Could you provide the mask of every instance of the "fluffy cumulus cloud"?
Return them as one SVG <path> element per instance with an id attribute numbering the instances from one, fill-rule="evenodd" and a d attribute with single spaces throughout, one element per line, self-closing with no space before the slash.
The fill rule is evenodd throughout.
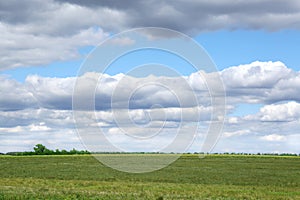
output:
<path id="1" fill-rule="evenodd" d="M 3 108 L 9 108 L 5 101 L 10 102 L 14 108 L 19 109 L 24 104 L 26 108 L 35 103 L 42 107 L 52 109 L 61 109 L 68 110 L 72 109 L 72 97 L 75 84 L 77 84 L 77 92 L 83 99 L 90 94 L 95 95 L 95 104 L 97 110 L 104 110 L 112 107 L 117 108 L 144 109 L 149 109 L 157 104 L 163 107 L 192 107 L 200 104 L 204 106 L 209 106 L 209 93 L 206 83 L 214 84 L 213 80 L 216 73 L 195 72 L 188 76 L 179 77 L 151 76 L 140 78 L 133 77 L 122 74 L 112 75 L 100 74 L 93 72 L 89 72 L 80 77 L 56 78 L 50 78 L 33 75 L 28 76 L 24 84 L 21 84 L 13 80 L 3 77 L 2 90 L 13 94 L 11 99 L 9 95 L 1 100 Z M 277 102 L 288 101 L 292 101 L 299 102 L 300 97 L 297 92 L 299 88 L 300 73 L 288 68 L 281 62 L 255 62 L 243 65 L 230 67 L 218 73 L 223 81 L 226 92 L 226 97 L 230 106 L 239 103 L 248 103 L 273 104 Z M 16 102 L 16 106 L 12 100 L 14 94 L 19 94 L 24 95 L 24 102 Z M 284 95 L 276 95 L 276 94 L 284 93 Z"/>
<path id="2" fill-rule="evenodd" d="M 31 93 L 27 90 L 25 86 L 12 79 L 10 79 L 6 77 L 0 76 L 0 83 L 1 81 L 0 88 L 1 93 L 0 102 L 0 111 L 5 111 L 14 110 L 25 109 L 31 107 L 35 107 L 36 103 L 35 99 L 34 98 Z"/>
<path id="3" fill-rule="evenodd" d="M 0 30 L 1 34 L 0 43 L 0 69 L 7 69 L 16 67 L 45 65 L 54 61 L 67 60 L 78 58 L 78 48 L 88 45 L 96 45 L 111 34 L 117 32 L 131 28 L 148 26 L 169 28 L 189 34 L 200 33 L 198 32 L 226 29 L 255 29 L 280 30 L 285 28 L 300 29 L 300 6 L 299 1 L 295 0 L 286 1 L 280 0 L 275 3 L 271 0 L 257 1 L 238 1 L 230 0 L 225 2 L 215 1 L 199 1 L 195 0 L 185 1 L 178 0 L 174 1 L 132 1 L 120 2 L 115 0 L 111 1 L 81 0 L 70 1 L 66 0 L 51 0 L 46 2 L 41 0 L 30 0 L 22 2 L 14 0 L 0 2 Z M 118 44 L 127 45 L 133 42 L 125 38 L 114 42 Z"/>
<path id="4" fill-rule="evenodd" d="M 280 80 L 288 78 L 292 74 L 292 70 L 288 68 L 281 62 L 252 62 L 254 63 L 232 67 L 231 67 L 222 71 L 222 76 L 228 88 L 245 88 L 249 89 L 262 88 L 271 88 Z"/>
<path id="5" fill-rule="evenodd" d="M 292 121 L 299 120 L 300 118 L 300 104 L 296 102 L 290 102 L 282 104 L 277 104 L 267 105 L 260 109 L 260 119 L 263 121 L 276 121 L 280 122 L 285 121 Z"/>
<path id="6" fill-rule="evenodd" d="M 64 110 L 65 109 L 69 109 L 69 111 L 72 107 L 72 95 L 74 86 L 75 78 L 46 78 L 35 75 L 31 75 L 26 78 L 25 84 L 28 91 L 32 93 L 35 98 L 40 106 L 46 108 L 55 108 Z"/>
<path id="7" fill-rule="evenodd" d="M 17 144 L 18 138 L 23 138 L 28 142 L 27 146 L 15 145 L 23 149 L 40 141 L 55 146 L 55 140 L 60 141 L 56 144 L 60 146 L 68 145 L 82 147 L 76 136 L 75 127 L 82 129 L 81 124 L 76 125 L 73 118 L 72 101 L 74 87 L 78 80 L 82 80 L 78 93 L 79 102 L 83 104 L 88 103 L 95 103 L 94 110 L 84 110 L 84 106 L 77 110 L 79 114 L 77 120 L 94 130 L 101 127 L 109 138 L 117 141 L 118 145 L 129 145 L 127 139 L 119 136 L 123 132 L 119 128 L 129 131 L 137 137 L 148 137 L 150 133 L 158 131 L 163 127 L 166 136 L 181 127 L 188 132 L 192 132 L 193 125 L 200 121 L 197 131 L 203 135 L 209 126 L 211 120 L 219 120 L 218 115 L 222 113 L 219 107 L 212 107 L 206 85 L 206 78 L 215 77 L 215 73 L 196 72 L 188 76 L 177 77 L 151 76 L 139 78 L 121 74 L 113 75 L 101 74 L 90 72 L 79 77 L 57 78 L 51 78 L 34 75 L 29 75 L 23 84 L 7 77 L 1 76 L 1 92 L 5 91 L 5 95 L 0 96 L 0 137 L 5 141 Z M 300 124 L 300 106 L 298 89 L 300 73 L 287 68 L 282 62 L 254 62 L 249 64 L 231 67 L 219 72 L 224 84 L 228 104 L 225 108 L 229 115 L 226 119 L 222 138 L 215 151 L 240 151 L 257 152 L 261 146 L 267 147 L 262 151 L 275 152 L 298 152 L 299 148 L 293 139 L 298 137 L 298 128 Z M 235 115 L 239 103 L 258 104 L 263 105 L 256 113 L 245 115 Z M 93 95 L 94 102 L 85 102 L 86 96 Z M 192 146 L 192 150 L 198 150 L 202 141 Z M 279 99 L 276 94 L 286 92 Z M 161 140 L 166 142 L 168 137 L 163 137 Z M 212 110 L 218 114 L 212 116 Z M 91 123 L 91 117 L 97 119 Z M 73 138 L 64 143 L 68 137 Z M 232 144 L 237 146 L 229 148 Z M 7 144 L 2 149 L 8 148 Z M 256 144 L 257 148 L 251 144 Z"/>
<path id="8" fill-rule="evenodd" d="M 290 69 L 281 62 L 252 62 L 254 63 L 231 67 L 224 70 L 221 73 L 226 89 L 227 93 L 227 97 L 231 97 L 228 99 L 235 102 L 258 103 L 273 103 L 283 101 L 299 101 L 299 96 L 296 91 L 297 91 L 299 87 L 299 83 L 300 73 Z"/>

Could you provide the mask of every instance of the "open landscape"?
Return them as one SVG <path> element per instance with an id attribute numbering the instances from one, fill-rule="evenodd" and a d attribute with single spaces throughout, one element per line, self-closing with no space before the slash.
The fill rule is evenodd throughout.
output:
<path id="1" fill-rule="evenodd" d="M 74 155 L 10 156 L 4 155 L 0 157 L 0 199 L 221 199 L 300 199 L 300 156 L 269 156 L 247 155 L 209 155 L 199 160 L 198 154 L 186 154 L 171 165 L 163 169 L 149 173 L 135 174 L 116 171 L 103 165 L 91 155 Z M 113 156 L 137 156 L 128 154 L 121 154 Z M 158 154 L 154 156 L 165 156 Z"/>
<path id="2" fill-rule="evenodd" d="M 300 200 L 300 36 L 300 0 L 259 0 L 252 1 L 230 0 L 223 1 L 211 0 L 150 0 L 100 0 L 28 0 L 24 1 L 10 0 L 0 0 L 0 200 L 70 199 L 138 200 Z"/>

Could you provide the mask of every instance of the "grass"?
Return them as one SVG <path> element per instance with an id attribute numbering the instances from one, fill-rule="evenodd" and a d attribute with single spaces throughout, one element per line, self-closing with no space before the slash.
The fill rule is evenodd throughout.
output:
<path id="1" fill-rule="evenodd" d="M 151 173 L 135 174 L 120 172 L 107 167 L 98 162 L 95 158 L 89 155 L 76 156 L 26 156 L 22 157 L 0 156 L 0 199 L 221 199 L 300 199 L 300 157 L 249 156 L 236 156 L 224 155 L 218 156 L 212 155 L 208 156 L 203 159 L 199 159 L 197 155 L 185 155 L 172 164 L 165 168 Z"/>

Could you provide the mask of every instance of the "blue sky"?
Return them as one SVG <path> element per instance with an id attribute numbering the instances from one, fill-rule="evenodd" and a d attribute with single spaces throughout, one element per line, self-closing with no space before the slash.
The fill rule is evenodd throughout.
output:
<path id="1" fill-rule="evenodd" d="M 209 132 L 209 124 L 213 122 L 224 122 L 224 126 L 218 135 L 219 139 L 211 137 L 211 144 L 217 142 L 213 152 L 288 152 L 299 153 L 300 98 L 299 94 L 300 84 L 300 5 L 298 0 L 259 1 L 241 2 L 237 3 L 233 0 L 224 1 L 155 1 L 151 3 L 147 1 L 129 1 L 125 2 L 109 1 L 84 1 L 52 0 L 47 2 L 30 0 L 25 2 L 0 2 L 0 82 L 0 138 L 2 142 L 0 152 L 23 150 L 29 150 L 37 143 L 42 143 L 52 148 L 83 148 L 95 144 L 88 137 L 83 146 L 76 133 L 84 134 L 97 132 L 94 127 L 102 128 L 106 138 L 97 138 L 102 141 L 108 140 L 123 149 L 151 151 L 158 148 L 156 144 L 166 145 L 174 138 L 175 129 L 181 128 L 188 138 L 183 138 L 178 145 L 187 145 L 186 141 L 194 130 L 198 137 L 189 151 L 200 151 L 206 136 L 215 134 Z M 114 61 L 99 82 L 100 72 L 95 70 L 80 71 L 86 58 L 88 63 L 95 68 L 102 61 L 101 56 L 109 56 L 127 46 L 136 45 L 138 38 L 113 36 L 121 32 L 143 27 L 158 27 L 173 30 L 191 37 L 208 53 L 218 69 L 218 74 L 211 71 L 200 72 L 184 59 L 166 51 L 146 49 L 131 52 Z M 146 30 L 140 35 L 150 43 L 172 41 L 174 46 L 180 49 L 182 43 L 173 43 L 178 38 L 170 33 Z M 87 57 L 96 46 L 112 36 L 116 37 L 111 42 L 112 47 L 103 52 L 93 62 Z M 163 130 L 157 140 L 149 138 L 149 145 L 143 140 L 133 141 L 135 137 L 126 137 L 132 135 L 142 138 L 150 132 L 158 131 Z M 83 102 L 80 108 L 95 108 L 95 116 L 88 112 L 74 114 L 74 97 L 79 103 Z M 138 77 L 131 77 L 129 71 L 139 65 Z M 222 111 L 222 99 L 222 91 L 226 96 L 226 104 Z M 195 49 L 183 49 L 188 53 L 198 55 Z M 176 70 L 180 76 L 172 76 L 168 69 Z M 220 106 L 214 105 L 212 99 L 216 99 Z M 122 122 L 120 126 L 117 122 L 118 116 Z M 212 86 L 212 91 L 208 91 L 208 85 Z M 197 130 L 193 129 L 195 125 L 199 125 Z M 88 121 L 96 116 L 95 121 Z M 95 105 L 89 104 L 95 100 Z M 179 99 L 182 105 L 178 105 Z"/>
<path id="2" fill-rule="evenodd" d="M 289 67 L 296 70 L 300 70 L 300 62 L 297 55 L 300 50 L 299 43 L 300 45 L 299 30 L 285 30 L 273 32 L 257 30 L 237 30 L 235 31 L 220 31 L 201 34 L 195 38 L 209 53 L 220 70 L 221 70 L 230 66 L 236 66 L 242 64 L 250 63 L 254 61 L 280 61 L 284 63 Z"/>
<path id="3" fill-rule="evenodd" d="M 193 37 L 192 38 L 204 48 L 211 57 L 217 66 L 218 70 L 222 70 L 231 66 L 235 66 L 250 63 L 254 61 L 280 61 L 286 64 L 288 67 L 298 71 L 300 70 L 300 61 L 298 57 L 298 52 L 300 52 L 300 45 L 299 30 L 293 30 L 269 31 L 255 30 L 235 30 L 231 31 L 221 31 L 205 32 Z M 1 71 L 1 74 L 9 75 L 11 77 L 21 82 L 25 80 L 27 75 L 32 74 L 36 74 L 48 77 L 61 77 L 76 76 L 79 69 L 84 59 L 95 47 L 93 46 L 85 46 L 77 49 L 81 56 L 73 60 L 60 62 L 55 61 L 50 64 L 41 66 L 26 66 L 14 69 Z M 188 74 L 192 72 L 191 68 L 188 63 L 177 57 L 166 52 L 150 52 L 144 50 L 130 56 L 128 55 L 112 67 L 114 71 L 106 72 L 111 75 L 123 72 L 120 68 L 126 66 L 130 67 L 149 62 L 159 62 L 166 65 L 169 65 L 179 70 L 184 74 Z"/>

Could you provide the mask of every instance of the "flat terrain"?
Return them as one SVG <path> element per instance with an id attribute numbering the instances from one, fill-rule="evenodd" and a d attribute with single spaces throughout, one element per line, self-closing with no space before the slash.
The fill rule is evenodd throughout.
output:
<path id="1" fill-rule="evenodd" d="M 71 156 L 0 156 L 0 199 L 219 199 L 300 199 L 300 157 L 245 156 L 215 155 L 210 155 L 200 160 L 197 155 L 185 155 L 171 165 L 161 170 L 149 173 L 139 174 L 131 174 L 117 171 L 107 167 L 98 162 L 95 158 L 89 155 Z"/>

